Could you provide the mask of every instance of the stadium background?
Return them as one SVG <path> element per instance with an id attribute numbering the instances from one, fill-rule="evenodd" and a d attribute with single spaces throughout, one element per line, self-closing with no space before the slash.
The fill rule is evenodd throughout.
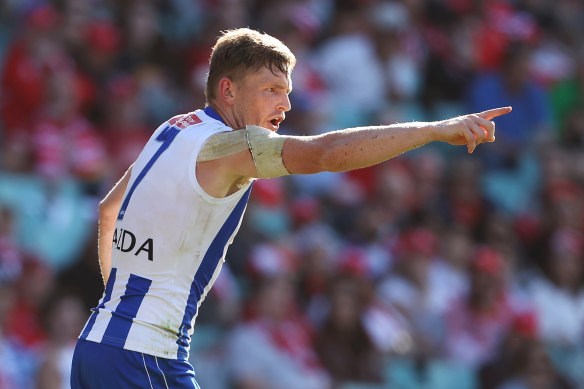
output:
<path id="1" fill-rule="evenodd" d="M 432 144 L 378 166 L 353 172 L 264 180 L 256 183 L 242 228 L 229 252 L 223 273 L 200 311 L 190 356 L 202 388 L 501 388 L 584 388 L 584 202 L 584 3 L 578 0 L 305 0 L 301 1 L 223 0 L 114 1 L 110 0 L 2 0 L 0 10 L 0 388 L 66 388 L 74 338 L 103 291 L 96 254 L 96 205 L 129 165 L 153 129 L 173 115 L 204 106 L 203 88 L 210 47 L 221 29 L 250 26 L 281 38 L 299 58 L 293 77 L 292 109 L 280 132 L 306 135 L 358 125 L 434 119 L 511 104 L 514 113 L 497 120 L 497 142 L 480 146 L 471 157 L 461 148 Z"/>

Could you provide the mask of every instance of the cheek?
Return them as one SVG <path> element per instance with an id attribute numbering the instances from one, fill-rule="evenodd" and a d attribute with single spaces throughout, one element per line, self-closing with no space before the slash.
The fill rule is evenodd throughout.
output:
<path id="1" fill-rule="evenodd" d="M 253 94 L 252 96 L 250 93 L 242 103 L 242 105 L 246 111 L 247 112 L 252 114 L 256 114 L 256 115 L 264 109 L 265 103 L 264 99 L 261 98 L 261 95 Z"/>
<path id="2" fill-rule="evenodd" d="M 253 117 L 253 104 L 250 104 L 249 99 L 242 99 L 238 101 L 238 103 L 234 105 L 233 109 L 236 116 L 238 118 L 244 122 L 248 122 L 250 117 Z"/>

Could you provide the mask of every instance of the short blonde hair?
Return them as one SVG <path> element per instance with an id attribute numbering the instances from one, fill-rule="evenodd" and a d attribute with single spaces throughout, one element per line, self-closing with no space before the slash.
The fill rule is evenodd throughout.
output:
<path id="1" fill-rule="evenodd" d="M 289 76 L 296 63 L 296 58 L 287 46 L 279 40 L 267 34 L 263 34 L 257 31 L 246 28 L 223 31 L 213 48 L 209 63 L 209 71 L 205 91 L 206 98 L 208 103 L 215 98 L 216 88 L 220 79 L 227 77 L 234 81 L 240 81 L 248 72 L 256 72 L 265 66 L 274 73 L 279 71 Z"/>

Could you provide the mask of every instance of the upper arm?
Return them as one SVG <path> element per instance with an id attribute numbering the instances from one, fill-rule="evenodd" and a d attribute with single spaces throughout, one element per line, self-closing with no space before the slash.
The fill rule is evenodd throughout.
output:
<path id="1" fill-rule="evenodd" d="M 311 174 L 323 171 L 322 162 L 323 147 L 320 145 L 323 143 L 319 137 L 309 136 L 286 136 L 282 146 L 281 155 L 283 165 L 290 174 Z M 248 150 L 235 155 L 229 163 L 236 175 L 241 176 L 258 178 L 262 178 L 258 172 L 251 152 Z"/>
<path id="2" fill-rule="evenodd" d="M 257 172 L 249 150 L 245 150 L 238 153 L 213 160 L 202 162 L 197 162 L 196 171 L 196 179 L 201 188 L 208 194 L 214 197 L 221 198 L 233 192 L 233 185 L 244 178 L 257 177 Z"/>
<path id="3" fill-rule="evenodd" d="M 99 204 L 100 215 L 104 216 L 108 216 L 112 214 L 116 214 L 119 210 L 121 203 L 129 181 L 131 176 L 132 166 L 130 166 L 124 175 L 114 186 L 110 191 Z"/>
<path id="4" fill-rule="evenodd" d="M 197 163 L 197 180 L 202 188 L 209 194 L 215 197 L 222 197 L 231 192 L 233 184 L 244 178 L 267 178 L 259 173 L 251 151 L 248 149 L 216 159 Z M 274 156 L 273 158 L 282 158 L 282 163 L 289 174 L 310 174 L 324 171 L 321 167 L 322 153 L 321 141 L 319 137 L 308 137 L 286 136 L 281 149 L 281 156 Z M 268 142 L 272 140 L 276 143 L 284 138 L 276 134 L 271 134 L 266 138 Z M 266 155 L 272 155 L 268 152 L 262 156 L 265 162 Z M 276 174 L 268 177 L 276 177 Z"/>
<path id="5" fill-rule="evenodd" d="M 320 136 L 283 136 L 266 129 L 255 126 L 248 126 L 245 130 L 223 133 L 214 136 L 210 147 L 212 151 L 207 149 L 207 142 L 202 149 L 205 153 L 203 158 L 198 157 L 197 170 L 211 170 L 218 180 L 228 182 L 242 177 L 255 178 L 269 178 L 289 174 L 307 174 L 322 171 L 320 167 L 322 140 Z"/>

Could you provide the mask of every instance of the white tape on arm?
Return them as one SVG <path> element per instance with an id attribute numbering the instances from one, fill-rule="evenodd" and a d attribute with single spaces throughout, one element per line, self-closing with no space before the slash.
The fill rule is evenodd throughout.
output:
<path id="1" fill-rule="evenodd" d="M 251 151 L 252 155 L 258 174 L 259 178 L 273 178 L 290 174 L 283 164 L 282 157 L 282 148 L 284 143 L 288 137 L 279 135 L 265 128 L 257 126 L 252 126 L 248 125 L 245 130 L 248 146 Z"/>
<path id="2" fill-rule="evenodd" d="M 234 130 L 232 131 L 223 132 L 215 134 L 209 137 L 199 152 L 197 158 L 197 162 L 205 162 L 229 156 L 248 149 L 248 143 L 245 132 L 244 130 Z"/>

